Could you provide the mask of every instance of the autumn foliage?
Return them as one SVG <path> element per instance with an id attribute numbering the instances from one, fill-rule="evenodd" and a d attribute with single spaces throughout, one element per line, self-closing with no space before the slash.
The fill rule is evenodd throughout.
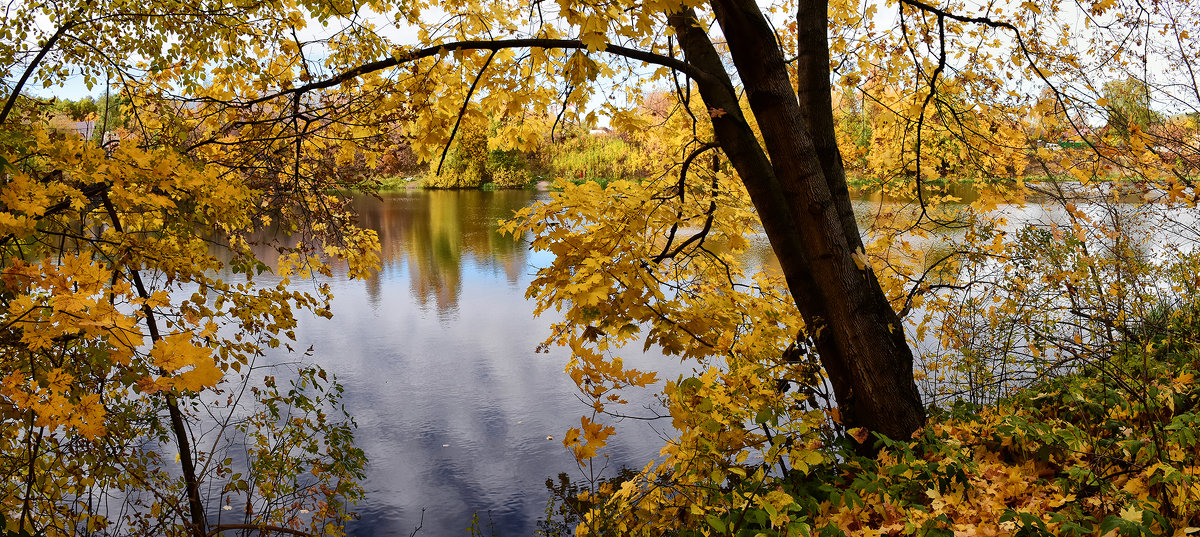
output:
<path id="1" fill-rule="evenodd" d="M 293 290 L 288 273 L 307 273 L 323 263 L 303 249 L 289 249 L 277 266 L 275 281 L 259 283 L 253 278 L 266 269 L 253 248 L 258 223 L 273 216 L 253 200 L 262 193 L 246 182 L 214 179 L 215 170 L 172 150 L 124 143 L 108 152 L 78 138 L 45 129 L 35 111 L 19 110 L 20 128 L 9 128 L 3 155 L 3 348 L 0 394 L 5 460 L 0 504 L 12 528 L 36 528 L 48 535 L 133 529 L 158 534 L 188 533 L 188 519 L 179 510 L 190 502 L 190 478 L 216 484 L 221 496 L 245 498 L 266 524 L 299 525 L 293 514 L 302 507 L 315 513 L 302 523 L 341 523 L 345 502 L 359 494 L 352 482 L 361 471 L 361 456 L 345 441 L 330 442 L 319 457 L 269 463 L 266 454 L 296 450 L 307 434 L 325 436 L 347 425 L 337 420 L 280 421 L 279 402 L 284 401 L 300 416 L 331 411 L 336 392 L 297 399 L 302 392 L 326 391 L 324 372 L 303 381 L 290 393 L 259 385 L 264 367 L 257 362 L 264 349 L 278 347 L 292 335 L 298 309 L 327 314 L 329 293 Z M 245 439 L 273 442 L 272 449 L 245 453 L 256 470 L 251 476 L 234 464 L 227 435 L 238 429 Z M 307 482 L 329 489 L 289 507 L 277 503 Z M 179 456 L 190 458 L 189 479 L 179 480 Z M 241 403 L 230 396 L 248 389 L 258 396 Z M 295 479 L 298 468 L 311 469 L 317 479 Z M 133 511 L 111 508 L 114 494 Z M 293 472 L 290 483 L 278 481 L 277 472 Z M 336 472 L 322 476 L 335 459 L 341 461 Z M 218 449 L 199 451 L 202 442 L 214 442 Z M 332 245 L 322 252 L 335 256 L 340 250 Z M 355 261 L 363 244 L 352 244 Z M 189 423 L 195 433 L 178 435 Z M 81 507 L 74 499 L 95 498 Z"/>
<path id="2" fill-rule="evenodd" d="M 1198 523 L 1196 470 L 1187 454 L 1195 451 L 1196 306 L 1183 297 L 1195 284 L 1196 257 L 1187 247 L 1189 231 L 1151 226 L 1185 213 L 1190 202 L 1168 194 L 1142 206 L 1115 203 L 1129 197 L 1101 182 L 1068 193 L 1045 186 L 1033 194 L 1010 186 L 977 189 L 972 204 L 952 203 L 941 195 L 926 197 L 932 217 L 962 222 L 965 234 L 927 233 L 912 225 L 921 206 L 882 202 L 871 216 L 878 238 L 860 262 L 881 274 L 898 310 L 916 310 L 908 325 L 923 344 L 917 378 L 931 404 L 932 422 L 912 438 L 892 439 L 843 426 L 806 341 L 794 339 L 797 314 L 770 262 L 757 266 L 754 219 L 738 183 L 692 151 L 658 160 L 677 172 L 686 160 L 698 180 L 685 184 L 669 173 L 637 183 L 567 185 L 508 224 L 534 233 L 533 247 L 554 253 L 554 263 L 538 271 L 529 293 L 542 308 L 564 312 L 548 342 L 568 346 L 574 357 L 566 368 L 593 409 L 563 441 L 585 468 L 603 464 L 602 452 L 612 433 L 599 420 L 628 412 L 624 392 L 661 382 L 662 416 L 677 432 L 655 461 L 631 475 L 579 484 L 562 508 L 580 536 L 667 531 L 682 535 L 1093 535 L 1185 535 Z M 694 366 L 695 375 L 664 379 L 626 366 L 618 356 L 651 345 Z M 1014 196 L 1049 207 L 1055 219 L 1014 226 L 986 217 Z M 873 459 L 854 453 L 863 442 L 880 447 Z M 1145 244 L 1155 244 L 1164 255 L 1145 256 Z"/>
<path id="3" fill-rule="evenodd" d="M 10 72 L 0 123 L 0 503 L 6 530 L 74 534 L 210 535 L 235 530 L 339 534 L 358 496 L 365 460 L 353 444 L 353 422 L 339 410 L 340 387 L 321 368 L 306 366 L 282 373 L 261 362 L 268 349 L 288 348 L 300 310 L 330 316 L 328 287 L 296 282 L 340 270 L 359 278 L 375 268 L 376 236 L 358 225 L 337 192 L 376 184 L 359 171 L 377 169 L 398 142 L 434 169 L 430 186 L 520 185 L 528 181 L 517 157 L 563 141 L 559 125 L 591 125 L 595 98 L 617 136 L 549 160 L 560 191 L 515 215 L 504 230 L 553 255 L 528 290 L 539 311 L 560 311 L 546 343 L 571 349 L 566 369 L 588 406 L 563 441 L 584 469 L 600 465 L 630 390 L 657 388 L 661 421 L 671 425 L 660 458 L 615 480 L 591 482 L 576 498 L 577 535 L 606 535 L 1188 535 L 1196 532 L 1197 272 L 1196 43 L 1200 14 L 1193 2 L 945 3 L 574 1 L 331 2 L 303 0 L 223 4 L 138 2 L 16 3 L 6 13 L 0 61 Z M 122 121 L 103 147 L 54 128 L 42 105 L 21 95 L 28 85 L 62 83 L 69 74 L 118 88 Z M 692 369 L 675 379 L 627 367 L 620 354 L 654 346 Z M 876 198 L 851 205 L 847 174 Z M 386 32 L 411 28 L 419 43 L 397 43 Z"/>
<path id="4" fill-rule="evenodd" d="M 356 276 L 374 266 L 374 234 L 354 227 L 325 183 L 301 183 L 315 165 L 311 156 L 303 170 L 292 166 L 291 182 L 279 181 L 280 161 L 271 152 L 196 142 L 205 136 L 229 136 L 230 132 L 204 124 L 202 108 L 177 108 L 147 87 L 122 86 L 128 117 L 137 117 L 103 146 L 52 126 L 42 103 L 9 93 L 0 122 L 0 370 L 0 509 L 6 528 L 48 535 L 103 534 L 205 535 L 222 527 L 221 519 L 207 514 L 234 501 L 240 506 L 236 523 L 337 533 L 349 515 L 365 462 L 353 442 L 353 422 L 339 411 L 340 388 L 324 371 L 311 365 L 280 371 L 261 360 L 267 350 L 288 346 L 301 310 L 328 317 L 329 292 L 323 285 L 297 289 L 291 281 L 330 271 L 330 263 L 341 262 Z M 60 33 L 102 31 L 109 19 L 90 19 L 82 11 L 62 24 Z M 34 15 L 25 5 L 6 26 Z M 145 21 L 119 12 L 109 16 L 127 21 Z M 14 59 L 6 41 L 3 59 L 9 66 Z M 108 52 L 119 55 L 130 42 L 123 41 Z"/>

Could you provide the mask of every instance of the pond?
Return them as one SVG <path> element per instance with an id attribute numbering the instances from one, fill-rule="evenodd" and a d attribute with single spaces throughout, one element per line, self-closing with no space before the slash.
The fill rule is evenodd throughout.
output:
<path id="1" fill-rule="evenodd" d="M 409 535 L 420 525 L 419 535 L 465 535 L 475 514 L 485 535 L 532 536 L 551 496 L 544 482 L 564 472 L 574 481 L 584 476 L 561 441 L 563 434 L 591 408 L 576 398 L 577 389 L 563 370 L 569 355 L 559 348 L 537 353 L 554 317 L 533 318 L 533 303 L 523 296 L 537 265 L 546 264 L 521 243 L 496 232 L 497 222 L 546 194 L 530 191 L 411 191 L 383 194 L 381 200 L 361 195 L 352 201 L 364 227 L 379 231 L 382 269 L 364 282 L 338 277 L 332 279 L 334 319 L 304 318 L 297 330 L 298 349 L 314 346 L 315 360 L 346 385 L 346 407 L 358 423 L 357 441 L 369 458 L 366 500 L 359 505 L 360 520 L 349 527 L 352 535 Z M 625 464 L 639 468 L 656 455 L 663 441 L 654 428 L 670 427 L 668 423 L 626 420 L 608 448 L 608 476 Z M 642 362 L 675 377 L 681 372 L 678 360 L 642 355 L 640 349 L 626 354 L 628 364 Z M 652 392 L 646 391 L 643 404 L 653 403 Z"/>
<path id="2" fill-rule="evenodd" d="M 380 233 L 382 269 L 365 281 L 332 278 L 334 319 L 304 318 L 297 331 L 298 348 L 314 347 L 315 359 L 346 386 L 346 407 L 359 425 L 357 440 L 369 458 L 366 499 L 358 506 L 362 518 L 350 526 L 351 535 L 420 535 L 464 535 L 476 514 L 483 535 L 532 536 L 551 496 L 545 482 L 563 472 L 576 481 L 586 477 L 560 439 L 589 410 L 564 370 L 569 355 L 559 348 L 536 352 L 556 319 L 551 312 L 538 319 L 524 293 L 537 267 L 549 264 L 548 254 L 529 252 L 527 243 L 496 233 L 497 222 L 548 194 L 534 191 L 412 191 L 352 199 L 361 224 Z M 623 466 L 639 468 L 658 455 L 669 422 L 629 420 L 615 423 L 619 431 L 610 444 L 604 476 L 613 476 Z M 676 359 L 638 350 L 622 353 L 628 365 L 660 372 L 660 379 L 673 379 L 688 369 Z M 1062 222 L 1064 211 L 1038 205 L 1007 205 L 997 209 L 1009 217 L 1009 224 Z M 747 263 L 775 263 L 769 247 L 761 236 L 751 242 Z M 1170 210 L 1171 230 L 1197 230 L 1195 211 Z M 855 202 L 861 219 L 893 202 L 873 198 Z M 633 409 L 653 405 L 655 388 L 635 395 Z M 1150 243 L 1162 246 L 1165 237 L 1153 237 Z"/>

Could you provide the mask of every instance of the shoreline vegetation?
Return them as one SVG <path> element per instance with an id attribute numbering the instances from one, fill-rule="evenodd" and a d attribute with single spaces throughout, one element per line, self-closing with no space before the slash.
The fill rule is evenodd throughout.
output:
<path id="1" fill-rule="evenodd" d="M 943 154 L 927 154 L 923 160 L 910 154 L 897 163 L 891 159 L 912 149 L 897 145 L 888 134 L 893 119 L 883 112 L 862 110 L 852 102 L 838 105 L 835 114 L 848 184 L 852 195 L 886 194 L 901 199 L 915 199 L 915 185 L 932 194 L 950 194 L 952 189 L 964 187 L 1083 183 L 1113 183 L 1140 184 L 1155 181 L 1157 173 L 1178 169 L 1186 173 L 1179 179 L 1194 183 L 1199 162 L 1189 149 L 1200 137 L 1200 121 L 1188 114 L 1174 117 L 1147 116 L 1146 124 L 1124 130 L 1109 126 L 1075 132 L 1042 133 L 1042 138 L 1030 136 L 1027 146 L 985 167 L 972 165 L 960 157 L 974 150 L 947 146 Z M 383 192 L 412 189 L 554 189 L 560 179 L 576 184 L 593 181 L 603 187 L 616 180 L 639 182 L 662 177 L 678 164 L 656 158 L 671 136 L 644 129 L 599 127 L 586 123 L 559 125 L 533 121 L 532 138 L 519 145 L 508 139 L 512 124 L 492 117 L 479 124 L 466 125 L 438 154 L 418 156 L 405 138 L 394 135 L 392 147 L 373 160 L 360 155 L 343 164 L 336 173 L 359 190 Z M 46 101 L 52 128 L 65 132 L 80 132 L 95 140 L 119 139 L 128 121 L 121 110 L 124 100 L 91 97 L 78 101 L 62 100 Z M 638 114 L 641 122 L 660 123 L 670 118 L 667 92 L 656 92 L 647 97 Z M 1152 156 L 1157 165 L 1147 167 L 1143 161 Z"/>
<path id="2" fill-rule="evenodd" d="M 916 535 L 950 537 L 955 535 L 1076 536 L 1185 536 L 1200 533 L 1200 489 L 1192 456 L 1200 447 L 1200 385 L 1193 380 L 1200 372 L 1200 302 L 1180 302 L 1154 310 L 1110 356 L 1087 356 L 1075 372 L 1046 377 L 993 402 L 978 404 L 960 400 L 947 405 L 931 405 L 929 422 L 910 439 L 847 435 L 823 447 L 833 454 L 803 470 L 783 467 L 776 473 L 750 463 L 738 465 L 720 492 L 737 506 L 739 497 L 754 497 L 762 490 L 767 501 L 744 504 L 742 508 L 702 513 L 701 526 L 728 535 Z M 618 535 L 616 517 L 595 490 L 615 491 L 638 479 L 636 473 L 624 469 L 597 483 L 573 482 L 565 475 L 545 483 L 552 496 L 538 535 L 571 537 L 582 523 L 590 526 L 587 535 Z M 854 442 L 872 442 L 880 449 L 876 456 L 857 455 Z M 669 535 L 700 536 L 700 531 L 682 530 Z"/>
<path id="3" fill-rule="evenodd" d="M 537 189 L 544 190 L 551 189 L 557 178 L 545 176 L 534 176 L 528 182 L 515 186 L 500 187 L 491 182 L 473 186 L 444 187 L 427 185 L 425 175 L 389 175 L 374 179 L 378 192 L 400 191 L 416 189 L 451 190 Z M 969 179 L 923 179 L 924 186 L 932 188 L 944 188 L 956 186 L 983 186 L 1027 184 L 1080 184 L 1078 179 L 1070 175 L 1043 176 L 1028 176 L 1020 180 L 1016 178 L 979 180 Z M 852 193 L 867 194 L 880 191 L 880 181 L 865 178 L 855 178 L 848 181 Z M 1132 185 L 1138 183 L 1139 179 L 1113 176 L 1094 178 L 1094 182 L 1119 184 L 1123 183 Z M 571 183 L 595 182 L 603 186 L 612 181 L 602 177 L 589 177 L 582 179 L 572 179 Z"/>
<path id="4" fill-rule="evenodd" d="M 547 134 L 534 151 L 487 149 L 496 143 L 486 138 L 472 141 L 468 138 L 453 143 L 442 160 L 422 164 L 405 145 L 397 151 L 402 155 L 389 160 L 406 162 L 403 166 L 383 166 L 358 172 L 368 178 L 369 188 L 382 192 L 419 188 L 448 190 L 459 189 L 497 190 L 506 189 L 559 190 L 556 186 L 561 179 L 577 185 L 587 182 L 597 183 L 603 188 L 613 181 L 624 180 L 639 183 L 662 178 L 667 172 L 658 168 L 671 169 L 679 163 L 656 162 L 647 156 L 655 151 L 659 141 L 605 129 L 582 130 L 558 137 Z M 1053 152 L 1034 146 L 1022 157 L 1014 157 L 1018 162 L 1003 169 L 984 172 L 941 164 L 918 175 L 911 166 L 906 170 L 874 167 L 863 159 L 847 159 L 847 183 L 852 195 L 886 194 L 901 199 L 916 199 L 915 189 L 918 182 L 925 193 L 950 194 L 956 189 L 967 188 L 1106 183 L 1130 185 L 1129 194 L 1156 180 L 1152 170 L 1134 166 L 1096 166 L 1094 151 L 1117 151 L 1115 146 L 1093 148 L 1077 143 L 1055 147 Z M 1196 181 L 1190 175 L 1184 181 Z"/>

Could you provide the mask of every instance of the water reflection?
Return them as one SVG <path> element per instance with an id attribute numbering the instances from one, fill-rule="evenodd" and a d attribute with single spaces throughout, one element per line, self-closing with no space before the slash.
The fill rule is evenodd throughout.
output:
<path id="1" fill-rule="evenodd" d="M 314 345 L 318 361 L 345 384 L 345 405 L 359 425 L 358 442 L 370 458 L 366 499 L 358 506 L 362 518 L 350 528 L 354 536 L 407 535 L 420 525 L 419 535 L 463 535 L 476 512 L 485 533 L 510 536 L 532 535 L 549 499 L 544 480 L 564 471 L 576 479 L 579 471 L 560 439 L 589 409 L 576 398 L 577 389 L 562 369 L 568 357 L 558 348 L 545 355 L 534 352 L 554 318 L 533 318 L 533 304 L 523 297 L 538 259 L 528 253 L 527 244 L 496 233 L 496 222 L 543 195 L 535 192 L 433 192 L 415 191 L 352 199 L 362 226 L 379 231 L 382 269 L 365 282 L 336 278 L 332 282 L 334 319 L 304 318 L 297 330 L 299 349 Z M 620 422 L 609 453 L 610 474 L 625 464 L 639 467 L 658 454 L 663 440 L 644 422 Z M 671 379 L 678 375 L 678 361 L 632 352 L 624 356 L 630 365 L 662 371 Z M 639 404 L 650 403 L 655 388 L 632 394 Z M 629 413 L 640 413 L 636 403 Z"/>
<path id="2" fill-rule="evenodd" d="M 560 438 L 588 409 L 576 399 L 576 388 L 562 370 L 568 356 L 556 347 L 548 354 L 534 353 L 554 318 L 532 318 L 533 304 L 523 298 L 533 267 L 547 262 L 528 253 L 527 246 L 495 232 L 496 222 L 543 195 L 531 192 L 435 192 L 413 191 L 351 200 L 363 226 L 380 233 L 382 269 L 365 282 L 334 279 L 334 320 L 304 319 L 298 329 L 299 349 L 313 345 L 322 364 L 346 384 L 346 407 L 359 423 L 359 442 L 370 458 L 367 499 L 359 506 L 363 518 L 350 529 L 356 536 L 407 535 L 420 525 L 419 535 L 462 535 L 477 512 L 484 532 L 510 536 L 532 535 L 547 503 L 546 478 L 566 471 L 573 479 L 579 475 L 571 457 Z M 612 439 L 609 476 L 624 464 L 640 467 L 657 454 L 663 440 L 643 422 L 625 422 Z M 675 378 L 681 370 L 678 360 L 631 353 L 623 356 L 629 366 L 663 372 L 659 378 Z M 1013 222 L 1054 221 L 1062 211 L 1019 205 L 1004 205 Z M 896 210 L 896 201 L 869 197 L 855 201 L 856 215 L 864 225 L 881 210 Z M 778 266 L 763 234 L 754 236 L 744 263 Z M 643 403 L 650 401 L 654 387 L 631 397 Z"/>
<path id="3" fill-rule="evenodd" d="M 394 272 L 406 268 L 413 300 L 423 306 L 434 305 L 440 312 L 451 312 L 457 309 L 464 273 L 485 272 L 491 274 L 501 273 L 508 284 L 515 284 L 526 269 L 526 249 L 509 237 L 503 236 L 496 231 L 496 221 L 513 216 L 513 212 L 529 204 L 536 194 L 526 190 L 488 192 L 476 191 L 412 191 L 381 194 L 381 200 L 359 195 L 351 203 L 359 216 L 361 226 L 378 231 L 381 244 L 382 270 L 368 279 L 367 288 L 372 304 L 380 305 L 382 281 L 398 276 Z"/>

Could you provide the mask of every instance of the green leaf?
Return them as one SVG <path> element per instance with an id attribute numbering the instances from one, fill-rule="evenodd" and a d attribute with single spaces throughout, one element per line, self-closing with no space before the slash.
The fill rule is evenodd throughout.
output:
<path id="1" fill-rule="evenodd" d="M 771 409 L 763 409 L 756 414 L 755 418 L 755 422 L 759 424 L 767 424 L 768 422 L 773 423 L 775 416 Z"/>
<path id="2" fill-rule="evenodd" d="M 706 521 L 709 525 L 711 527 L 719 533 L 722 534 L 726 533 L 726 529 L 727 527 L 726 522 L 719 517 L 709 514 L 705 516 Z"/>

